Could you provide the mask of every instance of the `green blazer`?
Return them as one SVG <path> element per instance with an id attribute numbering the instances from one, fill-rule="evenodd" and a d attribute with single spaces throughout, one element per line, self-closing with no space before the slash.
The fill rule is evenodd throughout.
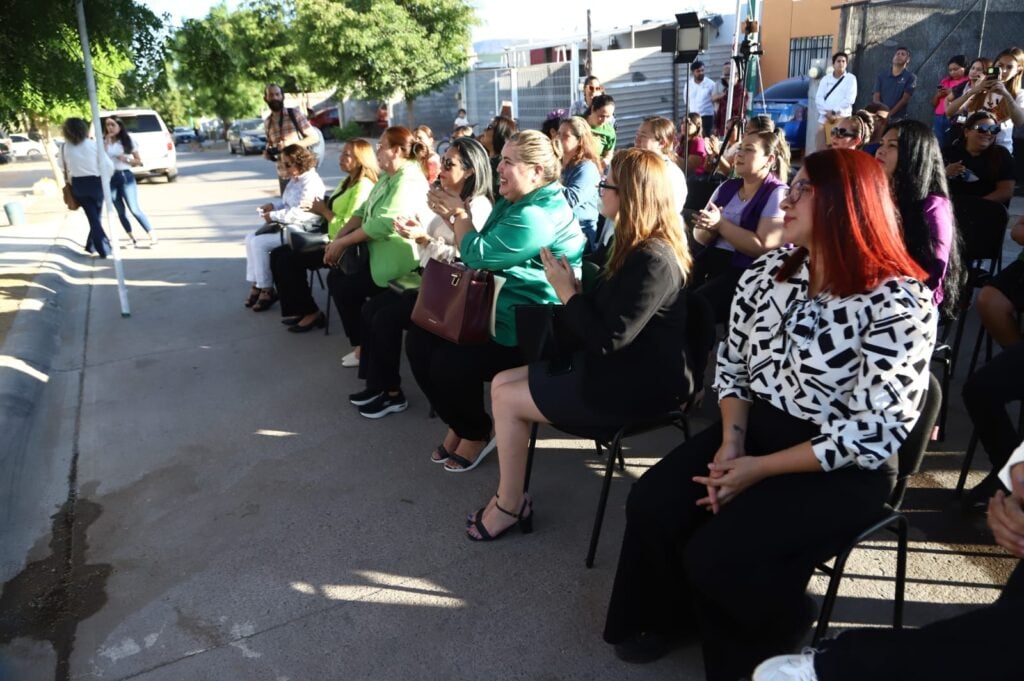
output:
<path id="1" fill-rule="evenodd" d="M 579 271 L 586 239 L 565 197 L 560 183 L 555 182 L 537 189 L 513 203 L 504 198 L 499 199 L 481 231 L 468 233 L 460 243 L 461 258 L 470 268 L 488 270 L 506 279 L 499 293 L 496 307 L 495 342 L 510 347 L 517 345 L 514 306 L 522 304 L 560 303 L 545 276 L 539 254 L 542 247 L 548 247 L 556 257 L 566 256 L 573 268 Z"/>
<path id="2" fill-rule="evenodd" d="M 369 195 L 374 185 L 370 178 L 363 177 L 358 183 L 350 187 L 334 199 L 330 207 L 335 217 L 328 223 L 328 236 L 332 240 L 352 216 L 357 208 L 363 204 Z M 335 192 L 340 188 L 340 182 Z"/>
<path id="3" fill-rule="evenodd" d="M 422 217 L 432 215 L 427 207 L 426 197 L 429 187 L 427 180 L 417 162 L 409 162 L 393 175 L 383 173 L 364 203 L 352 215 L 362 218 L 362 228 L 370 239 L 368 246 L 371 277 L 377 286 L 384 287 L 392 280 L 401 277 L 420 265 L 410 242 L 393 231 L 393 219 L 402 216 L 421 216 L 421 222 L 428 222 Z"/>

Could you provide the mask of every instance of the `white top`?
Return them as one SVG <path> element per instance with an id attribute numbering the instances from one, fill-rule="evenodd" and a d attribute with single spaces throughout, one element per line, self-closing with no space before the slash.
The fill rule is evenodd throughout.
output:
<path id="1" fill-rule="evenodd" d="M 998 474 L 1000 479 L 1007 489 L 1013 489 L 1010 473 L 1013 466 L 1024 461 L 1024 441 L 1014 451 L 1007 462 Z"/>
<path id="2" fill-rule="evenodd" d="M 688 190 L 685 175 L 677 163 L 673 161 L 666 156 L 663 157 L 665 161 L 673 191 L 673 195 L 675 203 L 676 212 L 681 213 L 687 198 L 687 194 Z"/>
<path id="3" fill-rule="evenodd" d="M 449 222 L 435 213 L 433 218 L 425 228 L 431 241 L 426 244 L 419 245 L 420 265 L 424 267 L 431 258 L 448 263 L 453 262 L 458 256 L 458 248 L 454 244 L 454 232 Z M 491 202 L 484 196 L 477 196 L 470 200 L 469 210 L 475 230 L 479 232 L 485 224 L 493 208 Z"/>
<path id="4" fill-rule="evenodd" d="M 302 204 L 311 205 L 315 198 L 324 198 L 327 190 L 322 180 L 314 168 L 296 177 L 292 178 L 286 186 L 281 198 L 272 202 L 274 208 L 269 214 L 270 220 L 287 224 L 293 224 L 311 222 L 317 220 L 319 216 L 300 207 Z"/>
<path id="5" fill-rule="evenodd" d="M 117 158 L 123 155 L 132 156 L 126 154 L 121 141 L 116 141 L 105 146 L 106 152 L 112 163 L 115 171 L 129 170 L 132 165 Z M 138 146 L 136 141 L 132 138 L 133 149 L 137 150 Z"/>
<path id="6" fill-rule="evenodd" d="M 113 171 L 113 167 L 108 156 L 104 153 L 99 154 L 99 162 L 97 158 L 97 146 L 95 140 L 88 138 L 75 146 L 69 142 L 64 144 L 61 153 L 62 162 L 69 178 L 90 176 L 95 177 L 109 177 Z M 98 167 L 98 162 L 102 164 L 102 168 Z"/>
<path id="7" fill-rule="evenodd" d="M 836 78 L 833 71 L 829 71 L 821 80 L 815 97 L 819 124 L 825 123 L 828 112 L 835 111 L 839 117 L 847 117 L 851 115 L 853 104 L 857 96 L 857 81 L 855 76 L 848 72 L 843 75 L 842 80 Z M 826 96 L 835 85 L 836 87 L 826 99 Z"/>
<path id="8" fill-rule="evenodd" d="M 790 249 L 773 250 L 756 260 L 740 279 L 731 309 L 728 336 L 719 351 L 715 386 L 721 399 L 732 397 L 747 401 L 761 399 L 792 416 L 819 425 L 820 433 L 811 439 L 812 450 L 825 472 L 850 466 L 875 470 L 886 464 L 904 442 L 920 415 L 920 403 L 928 385 L 928 368 L 935 340 L 935 309 L 929 287 L 911 278 L 889 279 L 866 293 L 840 297 L 824 292 L 812 298 L 808 296 L 808 270 L 806 261 L 791 279 L 778 283 L 774 278 Z"/>
<path id="9" fill-rule="evenodd" d="M 996 138 L 996 144 L 1005 147 L 1012 155 L 1013 151 L 1013 133 L 1014 125 L 1011 117 L 1000 123 L 1000 131 Z M 1019 107 L 1024 107 L 1024 89 L 1014 98 Z"/>
<path id="10" fill-rule="evenodd" d="M 688 113 L 697 113 L 702 116 L 714 115 L 715 108 L 712 102 L 711 97 L 715 90 L 715 82 L 706 77 L 698 84 L 692 77 L 689 81 L 689 90 L 687 108 Z"/>
<path id="11" fill-rule="evenodd" d="M 456 128 L 462 127 L 469 126 L 469 121 L 467 117 L 456 117 L 454 120 L 453 127 Z"/>

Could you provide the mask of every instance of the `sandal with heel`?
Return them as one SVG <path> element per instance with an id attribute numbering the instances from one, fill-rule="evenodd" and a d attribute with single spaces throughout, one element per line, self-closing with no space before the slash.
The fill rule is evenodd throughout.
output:
<path id="1" fill-rule="evenodd" d="M 477 511 L 467 531 L 467 537 L 472 541 L 492 541 L 500 538 L 514 527 L 518 527 L 523 534 L 530 534 L 533 529 L 533 518 L 532 503 L 528 498 L 524 497 L 518 514 L 502 508 L 496 498 L 494 506 L 497 510 L 515 519 L 516 522 L 493 535 L 489 533 L 483 523 L 483 515 L 487 507 L 483 507 Z M 471 535 L 468 530 L 475 528 L 479 536 Z"/>
<path id="2" fill-rule="evenodd" d="M 260 289 L 256 287 L 253 287 L 249 295 L 246 299 L 244 303 L 245 307 L 249 308 L 253 307 L 259 299 L 260 293 Z"/>

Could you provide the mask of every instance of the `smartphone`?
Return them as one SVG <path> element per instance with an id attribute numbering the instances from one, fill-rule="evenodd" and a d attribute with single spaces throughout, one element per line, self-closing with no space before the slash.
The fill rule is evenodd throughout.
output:
<path id="1" fill-rule="evenodd" d="M 985 80 L 994 80 L 998 78 L 1000 73 L 1000 69 L 996 66 L 992 66 L 985 69 Z"/>
<path id="2" fill-rule="evenodd" d="M 430 185 L 434 189 L 441 189 L 441 181 L 439 177 Z"/>

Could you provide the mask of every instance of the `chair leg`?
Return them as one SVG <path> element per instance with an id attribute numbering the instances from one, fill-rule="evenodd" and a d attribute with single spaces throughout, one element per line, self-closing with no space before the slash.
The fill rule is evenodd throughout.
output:
<path id="1" fill-rule="evenodd" d="M 938 420 L 938 428 L 937 439 L 941 442 L 945 442 L 946 426 L 946 422 L 948 410 L 948 399 L 951 374 L 951 360 L 948 358 L 942 362 L 942 379 L 941 383 L 942 389 L 942 395 Z"/>
<path id="2" fill-rule="evenodd" d="M 600 498 L 590 541 L 588 552 L 585 563 L 587 568 L 592 568 L 603 522 L 608 497 L 613 476 L 616 459 L 621 457 L 621 441 L 622 433 L 620 430 L 615 436 L 610 446 L 605 471 Z"/>
<path id="3" fill-rule="evenodd" d="M 683 414 L 680 422 L 681 426 L 684 436 L 684 441 L 688 441 L 691 437 L 691 429 L 689 419 L 687 415 Z"/>
<path id="4" fill-rule="evenodd" d="M 319 270 L 318 268 L 315 272 L 321 288 L 325 293 L 325 320 L 324 335 L 329 335 L 330 327 L 331 305 L 331 300 L 330 293 L 324 282 Z"/>
<path id="5" fill-rule="evenodd" d="M 894 600 L 893 629 L 898 630 L 902 629 L 907 562 L 908 542 L 908 520 L 901 515 L 896 519 L 897 547 L 897 559 Z"/>
<path id="6" fill-rule="evenodd" d="M 530 439 L 528 449 L 528 455 L 526 465 L 523 489 L 524 493 L 528 492 L 531 475 L 539 424 L 534 422 L 531 429 Z"/>
<path id="7" fill-rule="evenodd" d="M 975 452 L 979 441 L 978 435 L 975 428 L 972 432 L 968 446 L 965 452 L 964 458 L 955 491 L 958 496 L 962 495 L 968 474 L 970 470 Z"/>
<path id="8" fill-rule="evenodd" d="M 845 564 L 850 554 L 850 549 L 836 556 L 825 597 L 820 611 L 811 646 L 815 648 L 827 633 L 830 620 L 838 594 L 839 585 L 845 568 Z"/>
<path id="9" fill-rule="evenodd" d="M 951 348 L 950 367 L 950 372 L 951 376 L 955 374 L 966 322 L 966 317 L 970 308 L 967 306 L 961 308 L 958 321 L 957 321 L 953 344 Z"/>

